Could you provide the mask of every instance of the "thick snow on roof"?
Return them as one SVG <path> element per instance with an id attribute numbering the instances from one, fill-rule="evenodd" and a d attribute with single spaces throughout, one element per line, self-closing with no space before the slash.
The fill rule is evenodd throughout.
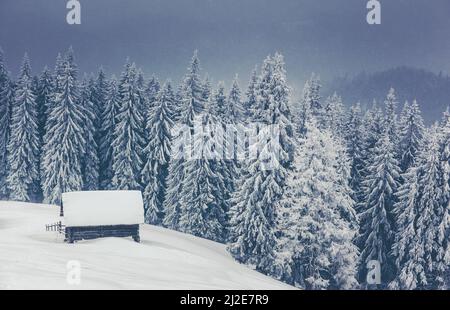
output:
<path id="1" fill-rule="evenodd" d="M 182 289 L 186 290 L 205 289 L 293 289 L 293 287 L 279 282 L 236 262 L 227 252 L 224 245 L 182 233 L 146 224 L 140 226 L 141 243 L 136 243 L 130 238 L 109 238 L 81 241 L 74 244 L 63 243 L 64 237 L 56 232 L 45 232 L 45 225 L 59 221 L 59 207 L 53 206 L 0 201 L 0 289 L 166 289 Z M 67 264 L 71 261 L 78 261 L 81 269 L 79 286 L 67 283 L 68 270 Z"/>
<path id="2" fill-rule="evenodd" d="M 64 193 L 62 196 L 65 223 L 67 227 L 86 226 L 113 225 L 122 225 L 139 224 L 144 223 L 144 212 L 141 191 L 87 191 L 85 192 L 76 192 Z"/>

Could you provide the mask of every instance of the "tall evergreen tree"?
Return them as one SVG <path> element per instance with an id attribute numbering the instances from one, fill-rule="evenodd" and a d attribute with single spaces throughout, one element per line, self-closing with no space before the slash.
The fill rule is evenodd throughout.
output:
<path id="1" fill-rule="evenodd" d="M 450 223 L 449 210 L 449 200 L 450 192 L 448 182 L 449 175 L 448 158 L 445 154 L 450 138 L 450 122 L 446 122 L 444 117 L 444 123 L 440 126 L 435 125 L 424 134 L 423 141 L 420 146 L 410 168 L 403 175 L 403 184 L 398 193 L 398 203 L 396 204 L 397 228 L 396 242 L 394 244 L 393 249 L 398 269 L 397 276 L 391 284 L 391 288 L 398 289 L 442 289 L 448 287 L 448 282 L 446 278 L 448 271 L 448 231 Z"/>
<path id="2" fill-rule="evenodd" d="M 144 96 L 145 94 L 145 106 L 143 115 L 144 119 L 144 126 L 146 129 L 146 126 L 150 120 L 152 113 L 153 108 L 155 105 L 157 97 L 161 88 L 159 80 L 153 75 L 149 81 L 146 86 Z M 149 145 L 148 144 L 151 138 L 150 132 L 145 129 L 144 131 L 145 145 Z M 144 153 L 144 161 L 148 161 L 147 160 Z"/>
<path id="3" fill-rule="evenodd" d="M 102 104 L 98 102 L 94 104 L 93 100 L 97 101 L 98 99 L 96 93 L 95 85 L 92 79 L 88 81 L 86 76 L 80 87 L 80 104 L 84 107 L 83 129 L 85 144 L 82 159 L 83 189 L 89 191 L 97 190 L 99 186 L 99 163 L 97 142 L 96 139 L 99 135 L 97 132 L 99 128 L 97 124 L 98 120 L 97 113 L 99 113 L 98 106 L 95 104 Z"/>
<path id="4" fill-rule="evenodd" d="M 385 100 L 385 116 L 384 127 L 387 131 L 392 141 L 397 147 L 399 140 L 398 126 L 397 113 L 396 114 L 398 102 L 395 91 L 392 87 L 389 91 Z M 398 156 L 398 154 L 395 155 Z"/>
<path id="5" fill-rule="evenodd" d="M 101 140 L 102 114 L 105 109 L 106 102 L 108 94 L 108 81 L 105 73 L 102 67 L 101 67 L 96 77 L 90 79 L 89 83 L 90 93 L 90 99 L 92 103 L 93 107 L 94 116 L 93 123 L 95 132 L 94 137 L 98 149 L 97 151 L 99 156 Z"/>
<path id="6" fill-rule="evenodd" d="M 114 175 L 113 166 L 113 151 L 114 131 L 116 123 L 116 116 L 120 106 L 120 95 L 116 79 L 114 75 L 108 84 L 104 107 L 101 117 L 100 139 L 99 154 L 99 177 L 100 187 L 103 189 L 113 189 L 112 180 Z"/>
<path id="7" fill-rule="evenodd" d="M 446 179 L 448 180 L 448 171 L 445 171 L 442 159 L 442 145 L 440 144 L 442 140 L 441 127 L 434 125 L 427 131 L 426 146 L 419 158 L 421 168 L 418 182 L 421 189 L 421 193 L 419 201 L 417 224 L 417 236 L 421 238 L 420 242 L 423 252 L 424 265 L 427 277 L 428 288 L 439 289 L 443 289 L 446 285 L 444 275 L 447 268 L 446 259 L 445 255 L 448 247 L 447 236 L 449 226 L 448 203 L 448 197 L 450 193 Z"/>
<path id="8" fill-rule="evenodd" d="M 181 214 L 183 212 L 181 204 L 182 199 L 183 185 L 185 178 L 185 162 L 191 158 L 193 142 L 190 134 L 193 127 L 195 118 L 205 110 L 204 88 L 200 78 L 200 63 L 197 51 L 195 51 L 188 69 L 178 93 L 177 97 L 180 107 L 175 113 L 177 121 L 172 138 L 173 139 L 172 148 L 172 159 L 169 168 L 166 197 L 164 203 L 164 209 L 165 217 L 163 222 L 165 226 L 177 230 L 181 229 L 179 223 Z"/>
<path id="9" fill-rule="evenodd" d="M 160 82 L 159 81 L 157 77 L 153 75 L 152 77 L 147 84 L 146 93 L 148 100 L 148 105 L 146 110 L 150 113 L 153 107 L 158 95 L 161 88 Z"/>
<path id="10" fill-rule="evenodd" d="M 142 156 L 142 148 L 144 143 L 142 123 L 143 123 L 142 109 L 143 105 L 140 94 L 140 90 L 138 86 L 138 74 L 135 65 L 127 61 L 121 77 L 119 86 L 120 102 L 115 119 L 113 149 L 113 168 L 114 174 L 112 182 L 115 189 L 124 190 L 136 190 L 141 189 L 140 180 L 141 182 Z"/>
<path id="11" fill-rule="evenodd" d="M 375 145 L 373 152 L 372 159 L 367 170 L 368 174 L 364 178 L 363 182 L 365 195 L 360 208 L 361 211 L 359 215 L 361 228 L 360 230 L 359 243 L 361 250 L 361 275 L 365 274 L 366 264 L 372 260 L 376 260 L 380 262 L 382 268 L 381 273 L 381 279 L 383 283 L 388 283 L 392 280 L 392 276 L 394 272 L 393 261 L 391 254 L 391 249 L 393 241 L 393 231 L 394 227 L 393 209 L 395 201 L 394 193 L 397 191 L 400 171 L 397 161 L 394 156 L 394 146 L 387 131 L 386 131 Z"/>
<path id="12" fill-rule="evenodd" d="M 304 134 L 306 129 L 307 123 L 311 117 L 314 117 L 319 124 L 322 124 L 324 115 L 324 110 L 321 101 L 320 93 L 321 85 L 320 78 L 313 73 L 310 78 L 310 79 L 306 81 L 303 90 L 296 115 L 297 129 L 300 134 Z"/>
<path id="13" fill-rule="evenodd" d="M 358 250 L 352 242 L 357 233 L 356 214 L 353 208 L 354 203 L 351 197 L 351 191 L 348 185 L 348 175 L 342 174 L 341 167 L 343 148 L 332 136 L 328 130 L 322 131 L 318 129 L 316 123 L 307 124 L 306 136 L 300 141 L 297 155 L 294 162 L 295 170 L 289 174 L 287 190 L 282 202 L 283 207 L 279 209 L 279 224 L 282 229 L 283 233 L 278 240 L 278 250 L 277 255 L 282 267 L 281 279 L 291 284 L 307 289 L 354 289 L 359 285 L 356 279 Z"/>
<path id="14" fill-rule="evenodd" d="M 85 151 L 84 148 L 86 144 L 83 128 L 85 111 L 80 102 L 79 88 L 77 84 L 77 68 L 75 63 L 72 48 L 66 54 L 63 61 L 58 64 L 56 79 L 56 93 L 47 119 L 44 150 L 43 164 L 43 178 L 42 183 L 44 195 L 44 202 L 51 204 L 59 204 L 61 200 L 61 194 L 65 192 L 74 191 L 79 191 L 83 189 L 82 166 L 82 157 Z"/>
<path id="15" fill-rule="evenodd" d="M 8 173 L 7 162 L 7 148 L 10 135 L 11 109 L 14 98 L 14 89 L 13 84 L 9 77 L 9 73 L 5 63 L 3 50 L 0 47 L 0 199 L 8 199 L 7 177 Z"/>
<path id="16" fill-rule="evenodd" d="M 397 273 L 394 279 L 388 287 L 395 289 L 409 290 L 426 287 L 427 283 L 423 253 L 423 248 L 421 245 L 421 236 L 418 235 L 419 229 L 417 226 L 418 208 L 418 202 L 420 198 L 420 189 L 418 177 L 420 169 L 415 167 L 410 167 L 402 176 L 403 183 L 396 193 L 397 201 L 395 204 L 394 213 L 396 217 L 396 230 L 394 243 L 392 249 L 392 253 L 395 259 Z"/>
<path id="17" fill-rule="evenodd" d="M 341 97 L 334 93 L 333 95 L 327 98 L 325 103 L 324 122 L 324 128 L 329 128 L 333 134 L 337 137 L 344 138 L 345 136 L 345 109 Z"/>
<path id="18" fill-rule="evenodd" d="M 360 104 L 358 103 L 354 105 L 349 109 L 345 124 L 344 132 L 348 155 L 351 161 L 350 184 L 353 191 L 353 197 L 357 203 L 359 199 L 358 196 L 361 190 L 362 172 L 364 165 L 363 158 L 363 131 L 361 111 Z"/>
<path id="19" fill-rule="evenodd" d="M 33 80 L 30 63 L 27 55 L 25 55 L 22 63 L 20 75 L 15 93 L 12 111 L 11 126 L 11 137 L 8 146 L 8 165 L 9 173 L 7 179 L 10 197 L 12 200 L 37 202 L 39 187 L 39 148 L 38 115 L 36 100 L 36 96 L 33 91 Z"/>
<path id="20" fill-rule="evenodd" d="M 153 224 L 160 224 L 163 218 L 163 213 L 162 206 L 164 199 L 166 188 L 166 180 L 168 173 L 168 166 L 170 161 L 171 149 L 171 132 L 173 125 L 173 109 L 175 98 L 170 81 L 167 81 L 159 92 L 155 99 L 151 113 L 146 128 L 150 135 L 150 141 L 144 150 L 147 160 L 144 166 L 142 174 L 142 184 L 145 186 L 143 194 L 146 213 L 146 223 Z"/>
<path id="21" fill-rule="evenodd" d="M 41 143 L 43 145 L 43 139 L 45 132 L 45 126 L 47 118 L 48 112 L 49 107 L 53 98 L 54 92 L 53 82 L 54 84 L 53 76 L 49 69 L 45 67 L 39 78 L 38 82 L 38 86 L 36 96 L 36 101 L 38 108 L 38 118 L 39 132 Z"/>
<path id="22" fill-rule="evenodd" d="M 267 142 L 263 145 L 250 145 L 254 148 L 262 147 L 261 153 L 255 158 L 250 158 L 246 165 L 246 169 L 242 172 L 238 190 L 233 197 L 234 202 L 230 212 L 231 220 L 231 241 L 229 249 L 233 256 L 239 261 L 252 265 L 258 270 L 266 272 L 273 272 L 273 261 L 275 257 L 276 233 L 276 211 L 280 206 L 280 200 L 283 196 L 286 185 L 287 172 L 291 169 L 291 165 L 293 158 L 293 126 L 291 122 L 291 114 L 288 103 L 290 90 L 287 84 L 283 56 L 277 53 L 274 57 L 269 57 L 264 61 L 259 80 L 257 109 L 253 120 L 261 123 L 260 138 Z M 278 141 L 273 141 L 273 137 L 264 130 L 268 125 L 277 125 L 279 129 Z M 278 153 L 273 155 L 270 151 L 274 143 L 278 143 Z"/>
<path id="23" fill-rule="evenodd" d="M 213 154 L 217 149 L 218 144 L 223 141 L 216 135 L 214 130 L 218 123 L 217 117 L 213 115 L 211 111 L 207 111 L 201 117 L 201 123 L 195 126 L 193 137 L 194 156 L 185 163 L 185 176 L 183 183 L 181 199 L 182 211 L 179 224 L 183 232 L 220 242 L 225 241 L 226 231 L 226 214 L 223 206 L 224 202 L 224 197 L 223 170 L 218 164 L 216 158 L 220 158 L 221 154 Z"/>
<path id="24" fill-rule="evenodd" d="M 256 66 L 252 73 L 251 78 L 249 82 L 248 88 L 246 92 L 246 97 L 247 97 L 243 104 L 244 114 L 244 119 L 252 119 L 254 113 L 257 108 L 257 96 L 258 76 L 257 69 Z"/>
<path id="25" fill-rule="evenodd" d="M 411 105 L 407 102 L 405 102 L 400 119 L 399 130 L 399 139 L 400 137 L 399 149 L 400 167 L 404 173 L 407 169 L 413 166 L 420 149 L 425 129 L 419 106 L 415 99 Z"/>

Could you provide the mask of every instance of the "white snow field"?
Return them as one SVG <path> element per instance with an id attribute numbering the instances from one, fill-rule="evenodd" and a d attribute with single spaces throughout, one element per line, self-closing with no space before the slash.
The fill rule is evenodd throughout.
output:
<path id="1" fill-rule="evenodd" d="M 45 225 L 59 221 L 59 208 L 54 206 L 0 201 L 0 289 L 187 289 L 294 289 L 289 286 L 263 275 L 235 262 L 225 249 L 224 245 L 185 234 L 149 225 L 141 225 L 141 244 L 136 243 L 130 238 L 110 238 L 82 241 L 72 244 L 63 243 L 63 237 L 55 232 L 45 232 Z M 66 279 L 68 274 L 67 263 L 75 260 L 81 264 L 80 285 L 69 284 Z"/>

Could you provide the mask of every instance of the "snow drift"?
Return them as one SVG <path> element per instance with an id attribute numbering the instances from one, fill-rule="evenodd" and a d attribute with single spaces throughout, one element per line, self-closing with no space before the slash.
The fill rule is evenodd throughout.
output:
<path id="1" fill-rule="evenodd" d="M 141 244 L 135 243 L 129 238 L 110 238 L 79 242 L 75 244 L 65 244 L 62 236 L 54 232 L 45 232 L 45 225 L 60 220 L 58 207 L 45 205 L 8 202 L 0 202 L 0 289 L 290 289 L 294 288 L 263 275 L 235 262 L 226 251 L 224 245 L 158 227 L 147 225 L 141 225 Z M 81 264 L 81 285 L 68 285 L 67 280 L 67 263 L 74 260 Z"/>

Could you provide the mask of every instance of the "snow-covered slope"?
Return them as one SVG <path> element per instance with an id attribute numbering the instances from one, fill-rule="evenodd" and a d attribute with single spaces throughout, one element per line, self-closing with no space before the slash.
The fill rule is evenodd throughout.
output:
<path id="1" fill-rule="evenodd" d="M 165 229 L 148 225 L 141 225 L 141 244 L 135 243 L 129 238 L 110 238 L 79 242 L 75 244 L 65 244 L 62 237 L 55 232 L 45 232 L 45 224 L 59 221 L 57 207 L 44 205 L 8 202 L 0 202 L 0 289 L 290 289 L 293 288 L 263 275 L 235 262 L 225 250 L 224 245 Z M 66 280 L 67 270 L 67 261 L 78 260 L 81 265 L 81 282 L 79 286 L 69 285 Z"/>

